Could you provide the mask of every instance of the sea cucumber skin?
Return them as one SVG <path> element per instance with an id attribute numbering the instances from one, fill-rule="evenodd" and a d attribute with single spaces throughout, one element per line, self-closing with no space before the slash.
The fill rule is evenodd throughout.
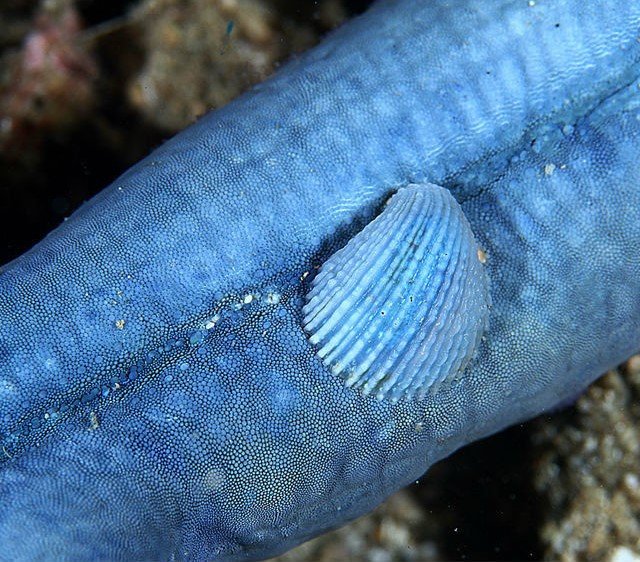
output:
<path id="1" fill-rule="evenodd" d="M 462 445 L 553 406 L 638 349 L 640 340 L 640 134 L 634 90 L 640 70 L 639 2 L 539 2 L 532 7 L 526 2 L 382 2 L 261 86 L 172 139 L 87 204 L 36 247 L 0 270 L 0 502 L 0 559 L 15 560 L 229 560 L 267 557 L 361 514 Z M 486 335 L 474 360 L 462 376 L 421 401 L 385 402 L 353 392 L 322 366 L 301 327 L 301 307 L 313 270 L 371 218 L 394 188 L 422 180 L 442 183 L 454 192 L 486 254 L 493 306 Z"/>

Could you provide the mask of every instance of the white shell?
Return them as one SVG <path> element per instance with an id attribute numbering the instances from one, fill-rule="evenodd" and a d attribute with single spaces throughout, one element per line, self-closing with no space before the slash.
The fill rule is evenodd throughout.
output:
<path id="1" fill-rule="evenodd" d="M 421 398 L 441 383 L 464 369 L 479 342 L 487 320 L 489 301 L 487 277 L 479 258 L 478 247 L 470 227 L 459 205 L 447 190 L 432 184 L 423 184 L 404 187 L 392 197 L 383 212 L 337 252 L 327 260 L 314 280 L 304 308 L 304 326 L 322 361 L 336 374 L 344 378 L 347 384 L 382 399 L 398 400 L 403 397 Z"/>

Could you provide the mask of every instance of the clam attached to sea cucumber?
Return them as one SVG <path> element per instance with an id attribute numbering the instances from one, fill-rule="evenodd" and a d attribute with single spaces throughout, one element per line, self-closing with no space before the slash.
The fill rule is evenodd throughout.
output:
<path id="1" fill-rule="evenodd" d="M 477 242 L 459 205 L 448 190 L 432 184 L 412 184 L 400 189 L 389 201 L 382 213 L 325 262 L 313 282 L 304 309 L 304 326 L 323 363 L 335 374 L 343 378 L 347 385 L 382 399 L 421 398 L 461 372 L 476 350 L 487 321 L 489 305 L 488 283 Z"/>

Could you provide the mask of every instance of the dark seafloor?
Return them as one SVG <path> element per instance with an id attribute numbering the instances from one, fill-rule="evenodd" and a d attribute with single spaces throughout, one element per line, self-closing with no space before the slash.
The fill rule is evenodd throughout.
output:
<path id="1" fill-rule="evenodd" d="M 281 62 L 313 45 L 327 31 L 366 8 L 368 0 L 109 0 L 0 0 L 0 265 L 27 250 L 83 202 L 167 138 L 210 109 L 219 106 L 275 70 Z M 398 493 L 370 515 L 279 557 L 286 561 L 345 560 L 380 562 L 423 560 L 605 560 L 617 562 L 640 562 L 640 355 L 600 380 L 570 409 L 526 423 L 468 447 L 433 467 L 417 485 Z"/>

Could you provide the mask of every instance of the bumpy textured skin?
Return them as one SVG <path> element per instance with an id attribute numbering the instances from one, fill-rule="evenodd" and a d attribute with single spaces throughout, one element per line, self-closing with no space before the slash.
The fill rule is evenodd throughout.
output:
<path id="1" fill-rule="evenodd" d="M 635 98 L 640 67 L 640 4 L 636 1 L 470 1 L 382 2 L 247 95 L 187 129 L 121 177 L 26 254 L 0 271 L 0 559 L 10 560 L 226 560 L 267 557 L 363 513 L 460 446 L 537 413 L 578 392 L 602 372 L 640 348 L 640 131 Z M 463 376 L 422 400 L 381 401 L 350 390 L 324 367 L 301 327 L 303 298 L 316 267 L 366 224 L 397 186 L 429 181 L 451 188 L 486 253 L 492 305 L 484 339 Z"/>

